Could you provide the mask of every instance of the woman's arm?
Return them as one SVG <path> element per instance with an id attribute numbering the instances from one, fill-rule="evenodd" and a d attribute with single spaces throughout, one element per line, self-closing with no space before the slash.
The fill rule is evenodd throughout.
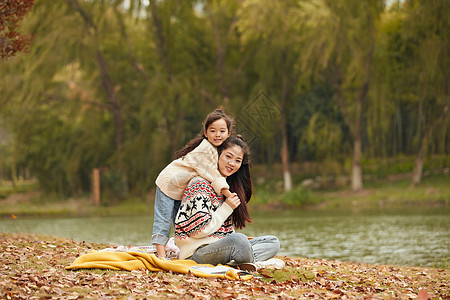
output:
<path id="1" fill-rule="evenodd" d="M 202 238 L 210 235 L 218 231 L 224 224 L 228 217 L 232 214 L 233 210 L 232 206 L 234 206 L 236 201 L 235 196 L 230 201 L 221 203 L 210 184 L 204 180 L 201 180 L 189 185 L 185 191 L 184 196 L 175 221 L 175 230 L 177 235 L 181 237 Z"/>

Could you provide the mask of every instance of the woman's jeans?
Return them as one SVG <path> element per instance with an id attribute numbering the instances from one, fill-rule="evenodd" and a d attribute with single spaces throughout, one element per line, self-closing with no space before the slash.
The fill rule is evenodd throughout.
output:
<path id="1" fill-rule="evenodd" d="M 281 247 L 277 237 L 273 236 L 263 236 L 254 238 L 250 240 L 243 233 L 233 233 L 213 243 L 198 248 L 190 258 L 200 264 L 210 264 L 214 265 L 221 264 L 226 264 L 233 261 L 237 264 L 246 263 L 250 263 L 267 260 L 268 259 L 274 257 Z"/>
<path id="2" fill-rule="evenodd" d="M 152 237 L 151 244 L 157 244 L 166 245 L 169 239 L 171 228 L 175 222 L 175 218 L 179 208 L 181 201 L 172 199 L 166 195 L 157 187 L 156 189 L 154 211 L 154 219 Z"/>

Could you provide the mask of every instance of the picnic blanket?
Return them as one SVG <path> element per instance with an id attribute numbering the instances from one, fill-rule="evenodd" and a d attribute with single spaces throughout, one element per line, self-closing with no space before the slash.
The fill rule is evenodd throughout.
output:
<path id="1" fill-rule="evenodd" d="M 200 277 L 214 277 L 225 278 L 233 280 L 249 280 L 254 277 L 249 273 L 226 266 L 220 265 L 216 266 L 205 264 L 198 264 L 192 260 L 180 260 L 176 259 L 168 260 L 158 258 L 157 255 L 140 252 L 119 252 L 97 251 L 93 251 L 77 258 L 70 266 L 66 267 L 67 270 L 87 269 L 96 268 L 102 269 L 121 270 L 131 271 L 141 269 L 147 269 L 150 271 L 171 271 L 186 274 L 191 273 Z"/>
<path id="2" fill-rule="evenodd" d="M 152 245 L 129 246 L 125 245 L 120 245 L 99 250 L 99 251 L 116 252 L 139 252 L 151 254 L 155 254 L 156 256 L 157 249 L 156 251 L 156 246 L 152 244 Z M 171 237 L 165 247 L 166 253 L 166 257 L 170 259 L 177 258 L 178 258 L 180 250 L 176 245 L 173 237 Z"/>

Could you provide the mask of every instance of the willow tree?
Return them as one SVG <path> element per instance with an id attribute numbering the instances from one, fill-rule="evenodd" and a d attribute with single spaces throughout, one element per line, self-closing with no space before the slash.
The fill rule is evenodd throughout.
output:
<path id="1" fill-rule="evenodd" d="M 18 53 L 28 51 L 31 44 L 32 39 L 31 35 L 26 35 L 18 31 L 18 29 L 20 22 L 25 16 L 34 4 L 34 0 L 27 0 L 23 1 L 3 1 L 0 5 L 0 59 L 5 61 L 12 57 Z M 10 165 L 12 183 L 15 187 L 16 173 L 17 150 L 15 146 L 13 146 L 8 149 L 11 153 L 7 153 L 10 155 L 3 154 L 3 157 L 9 157 L 11 162 Z M 3 140 L 0 136 L 0 143 L 10 141 L 10 138 Z M 1 164 L 6 164 L 0 162 L 0 180 L 1 178 L 2 169 Z M 0 130 L 4 130 L 6 135 L 6 130 L 0 127 Z M 4 106 L 2 104 L 0 98 L 0 106 Z M 0 114 L 0 122 L 2 116 Z"/>
<path id="2" fill-rule="evenodd" d="M 196 93 L 195 86 L 202 81 L 198 75 L 204 73 L 205 41 L 204 24 L 195 13 L 193 1 L 135 1 L 113 1 L 112 7 L 119 27 L 118 32 L 122 41 L 122 46 L 126 51 L 126 59 L 129 63 L 126 68 L 127 72 L 121 83 L 121 92 L 129 97 L 127 103 L 132 102 L 127 112 L 127 125 L 129 129 L 125 143 L 125 161 L 135 188 L 143 192 L 154 186 L 154 178 L 160 170 L 174 155 L 176 150 L 180 148 L 185 140 L 193 137 L 201 127 L 201 119 L 206 111 L 200 96 Z M 186 124 L 191 120 L 193 115 L 198 115 L 195 130 L 190 130 Z M 122 72 L 119 68 L 116 72 Z"/>
<path id="3" fill-rule="evenodd" d="M 101 46 L 101 29 L 95 20 L 102 20 L 103 18 L 96 19 L 92 14 L 92 12 L 88 6 L 89 4 L 82 5 L 78 0 L 67 0 L 67 1 L 79 15 L 84 25 L 86 36 L 90 37 L 90 43 L 92 46 L 92 53 L 96 60 L 101 81 L 101 85 L 103 89 L 107 104 L 114 118 L 114 137 L 117 156 L 116 157 L 116 166 L 123 179 L 124 183 L 127 181 L 125 171 L 124 173 L 123 159 L 124 129 L 120 98 L 118 94 L 118 83 L 113 82 L 113 77 L 110 72 L 107 59 Z"/>
<path id="4" fill-rule="evenodd" d="M 165 1 L 151 1 L 146 7 L 146 24 L 148 31 L 148 43 L 155 45 L 155 60 L 152 66 L 154 71 L 150 85 L 153 90 L 152 96 L 159 106 L 160 122 L 169 138 L 165 141 L 170 145 L 167 154 L 171 155 L 165 159 L 174 159 L 175 151 L 181 147 L 184 136 L 184 120 L 200 109 L 201 113 L 204 106 L 200 105 L 198 100 L 201 99 L 194 89 L 199 79 L 202 57 L 205 52 L 204 37 L 205 33 L 202 28 L 200 20 L 194 9 L 195 1 L 179 1 L 167 0 Z M 200 123 L 197 129 L 201 128 Z"/>
<path id="5" fill-rule="evenodd" d="M 292 182 L 290 168 L 290 157 L 288 145 L 288 130 L 287 117 L 290 106 L 298 94 L 298 88 L 302 73 L 298 66 L 301 55 L 302 44 L 301 33 L 302 21 L 299 17 L 299 1 L 256 1 L 248 0 L 241 3 L 238 27 L 244 44 L 253 43 L 258 44 L 258 50 L 254 57 L 253 64 L 258 76 L 257 86 L 267 91 L 280 109 L 279 128 L 281 135 L 281 145 L 280 149 L 284 180 L 284 191 L 292 190 Z"/>
<path id="6" fill-rule="evenodd" d="M 55 2 L 42 0 L 35 5 L 23 23 L 23 28 L 35 36 L 34 43 L 27 54 L 19 54 L 1 65 L 2 75 L 0 100 L 2 108 L 1 112 L 10 133 L 14 160 L 20 162 L 28 168 L 44 190 L 61 193 L 80 190 L 82 180 L 79 175 L 80 165 L 77 160 L 71 162 L 71 153 L 79 141 L 73 131 L 77 124 L 76 120 L 79 111 L 68 98 L 66 93 L 67 87 L 66 83 L 59 80 L 59 74 L 74 62 L 67 58 L 78 49 L 76 41 L 84 38 L 77 34 L 75 19 L 70 17 L 70 10 L 64 2 Z M 49 15 L 59 20 L 57 24 Z"/>
<path id="7" fill-rule="evenodd" d="M 203 1 L 203 9 L 202 14 L 207 22 L 205 24 L 206 30 L 205 32 L 208 36 L 208 40 L 214 48 L 214 64 L 210 70 L 214 70 L 214 77 L 215 81 L 208 84 L 215 89 L 208 93 L 220 94 L 220 98 L 212 95 L 208 98 L 219 98 L 220 102 L 229 107 L 229 110 L 239 112 L 236 106 L 240 107 L 245 104 L 234 101 L 238 98 L 242 97 L 248 87 L 242 83 L 247 81 L 245 72 L 246 68 L 257 50 L 242 44 L 238 30 L 239 10 L 241 3 L 238 1 L 221 0 L 223 1 Z"/>
<path id="8" fill-rule="evenodd" d="M 433 136 L 437 136 L 439 132 L 448 133 L 449 127 L 448 115 L 450 107 L 449 85 L 450 79 L 450 59 L 449 55 L 450 45 L 450 24 L 448 16 L 450 12 L 450 2 L 446 1 L 434 0 L 425 2 L 414 0 L 404 2 L 404 10 L 405 18 L 402 30 L 402 37 L 405 44 L 411 52 L 411 58 L 405 70 L 405 76 L 409 77 L 412 82 L 410 89 L 417 107 L 419 119 L 418 125 L 419 140 L 417 154 L 411 180 L 413 185 L 421 182 L 423 167 L 427 151 L 432 141 Z"/>
<path id="9" fill-rule="evenodd" d="M 372 66 L 376 40 L 376 26 L 383 7 L 383 1 L 377 0 L 349 0 L 343 1 L 319 0 L 304 4 L 302 13 L 307 21 L 307 28 L 303 37 L 310 41 L 303 54 L 304 68 L 320 68 L 325 71 L 325 76 L 328 83 L 333 89 L 335 99 L 344 118 L 345 123 L 349 129 L 353 145 L 352 174 L 351 179 L 353 192 L 363 189 L 361 161 L 362 153 L 363 119 L 366 113 L 369 91 L 372 78 Z"/>

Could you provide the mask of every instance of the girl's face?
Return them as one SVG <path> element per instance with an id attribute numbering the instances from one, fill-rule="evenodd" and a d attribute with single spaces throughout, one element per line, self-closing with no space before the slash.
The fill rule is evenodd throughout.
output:
<path id="1" fill-rule="evenodd" d="M 236 145 L 234 145 L 225 149 L 224 149 L 219 157 L 218 166 L 219 171 L 222 175 L 227 177 L 233 174 L 238 171 L 241 166 L 244 155 L 242 148 Z"/>
<path id="2" fill-rule="evenodd" d="M 230 135 L 226 122 L 224 119 L 218 119 L 209 125 L 209 126 L 204 132 L 204 134 L 208 140 L 213 146 L 217 147 L 221 145 Z"/>

